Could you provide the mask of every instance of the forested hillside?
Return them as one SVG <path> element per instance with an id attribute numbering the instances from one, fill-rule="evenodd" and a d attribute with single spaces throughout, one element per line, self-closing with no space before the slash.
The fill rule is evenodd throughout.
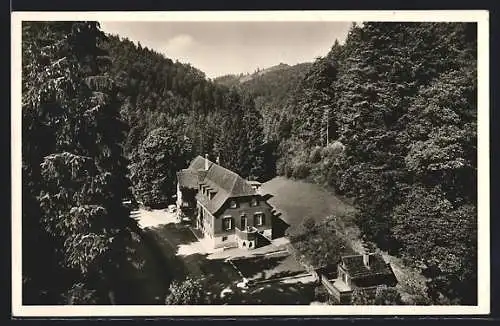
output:
<path id="1" fill-rule="evenodd" d="M 204 73 L 188 65 L 175 62 L 152 50 L 111 35 L 103 45 L 109 52 L 113 62 L 110 73 L 121 88 L 118 95 L 122 103 L 121 115 L 131 127 L 124 145 L 125 154 L 131 159 L 130 175 L 136 197 L 148 205 L 162 205 L 169 201 L 175 190 L 175 172 L 185 167 L 194 156 L 208 154 L 213 161 L 218 157 L 222 165 L 237 172 L 250 179 L 265 179 L 274 173 L 274 167 L 263 161 L 267 150 L 262 131 L 262 120 L 252 98 L 243 94 L 236 89 L 218 85 L 206 79 Z"/>
<path id="2" fill-rule="evenodd" d="M 420 268 L 428 278 L 429 295 L 433 301 L 469 304 L 476 302 L 477 262 L 477 222 L 476 199 L 477 162 L 476 157 L 477 125 L 476 24 L 448 23 L 367 23 L 362 26 L 353 26 L 344 45 L 335 44 L 326 56 L 316 61 L 302 82 L 302 86 L 289 100 L 291 114 L 282 117 L 279 126 L 278 174 L 300 178 L 305 178 L 332 186 L 340 193 L 353 199 L 358 210 L 357 221 L 366 237 L 384 249 L 401 256 L 410 264 Z"/>
<path id="3" fill-rule="evenodd" d="M 257 109 L 261 114 L 263 118 L 263 129 L 266 139 L 270 145 L 274 145 L 277 138 L 277 130 L 278 122 L 282 120 L 282 117 L 287 115 L 287 103 L 290 98 L 303 79 L 305 75 L 309 70 L 312 65 L 311 63 L 303 63 L 292 66 L 281 64 L 265 69 L 257 71 L 253 74 L 239 75 L 229 75 L 216 78 L 214 81 L 218 84 L 237 87 L 242 91 L 247 93 L 254 99 Z"/>

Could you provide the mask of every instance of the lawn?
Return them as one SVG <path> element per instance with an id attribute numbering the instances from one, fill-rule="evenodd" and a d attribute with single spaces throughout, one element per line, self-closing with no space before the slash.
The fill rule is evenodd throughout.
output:
<path id="1" fill-rule="evenodd" d="M 276 209 L 281 214 L 280 218 L 289 225 L 292 229 L 300 225 L 305 218 L 309 217 L 319 221 L 330 215 L 344 215 L 355 210 L 352 206 L 347 204 L 334 194 L 318 185 L 313 184 L 302 181 L 288 179 L 283 177 L 277 177 L 263 184 L 260 190 L 261 194 L 269 194 L 272 196 L 268 199 L 268 203 Z"/>
<path id="2" fill-rule="evenodd" d="M 253 257 L 242 259 L 238 259 L 232 260 L 232 262 L 236 268 L 240 271 L 245 278 L 258 281 L 280 278 L 305 273 L 305 268 L 298 263 L 293 256 L 286 252 L 286 253 L 276 255 L 260 256 Z"/>
<path id="3" fill-rule="evenodd" d="M 229 297 L 225 300 L 224 304 L 239 304 L 262 305 L 309 305 L 316 300 L 315 293 L 316 284 L 311 282 L 307 283 L 300 283 L 302 282 L 293 283 L 271 282 L 273 283 L 262 284 L 261 286 L 257 286 L 244 293 L 241 291 L 236 291 Z"/>

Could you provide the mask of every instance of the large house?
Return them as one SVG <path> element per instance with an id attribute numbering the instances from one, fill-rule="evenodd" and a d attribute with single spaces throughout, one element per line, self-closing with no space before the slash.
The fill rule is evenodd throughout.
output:
<path id="1" fill-rule="evenodd" d="M 257 191 L 258 183 L 248 181 L 231 171 L 198 155 L 187 168 L 177 172 L 177 206 L 182 214 L 193 218 L 192 225 L 203 233 L 204 237 L 209 239 L 214 248 L 229 247 L 236 247 L 252 249 L 261 245 L 264 239 L 272 238 L 272 208 Z"/>

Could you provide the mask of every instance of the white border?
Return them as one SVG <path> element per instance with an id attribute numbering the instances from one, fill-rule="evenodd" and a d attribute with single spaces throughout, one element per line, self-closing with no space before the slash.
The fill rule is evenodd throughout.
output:
<path id="1" fill-rule="evenodd" d="M 41 317 L 94 316 L 192 316 L 201 315 L 208 316 L 301 315 L 467 315 L 486 314 L 490 313 L 490 272 L 489 205 L 489 12 L 482 10 L 456 10 L 454 11 L 303 11 L 189 12 L 12 12 L 11 17 L 11 52 L 12 56 L 11 69 L 12 100 L 11 115 L 12 211 L 12 315 L 18 317 L 26 316 Z M 478 306 L 472 306 L 279 306 L 228 306 L 23 306 L 21 298 L 22 281 L 21 270 L 21 229 L 21 66 L 21 24 L 23 20 L 39 21 L 58 20 L 136 21 L 283 21 L 395 21 L 478 22 L 478 28 L 478 188 Z"/>

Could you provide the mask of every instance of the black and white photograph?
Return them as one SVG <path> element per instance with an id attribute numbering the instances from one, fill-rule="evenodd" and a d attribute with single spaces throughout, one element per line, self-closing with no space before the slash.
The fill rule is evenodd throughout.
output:
<path id="1" fill-rule="evenodd" d="M 489 312 L 489 156 L 488 11 L 376 12 L 236 12 L 12 13 L 12 136 L 12 243 L 12 288 L 14 316 L 115 316 L 232 315 L 483 314 Z"/>

